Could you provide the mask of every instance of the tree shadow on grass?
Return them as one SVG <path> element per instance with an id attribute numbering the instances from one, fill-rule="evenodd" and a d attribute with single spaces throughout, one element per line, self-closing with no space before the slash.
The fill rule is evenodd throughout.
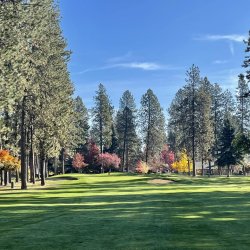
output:
<path id="1" fill-rule="evenodd" d="M 22 193 L 22 197 L 18 197 L 18 192 L 10 193 L 0 200 L 1 211 L 0 216 L 0 238 L 3 249 L 12 249 L 16 246 L 20 249 L 34 249 L 34 245 L 38 249 L 212 249 L 247 249 L 250 243 L 248 235 L 250 219 L 248 215 L 250 203 L 250 193 L 237 191 L 232 192 L 213 190 L 209 192 L 204 188 L 192 190 L 192 186 L 186 187 L 182 185 L 168 186 L 163 187 L 146 185 L 147 179 L 115 181 L 104 182 L 100 177 L 98 183 L 86 184 L 82 183 L 62 184 L 59 190 L 49 188 L 37 193 L 30 191 Z M 123 188 L 129 188 L 129 192 L 123 192 Z M 153 193 L 149 192 L 148 186 Z"/>

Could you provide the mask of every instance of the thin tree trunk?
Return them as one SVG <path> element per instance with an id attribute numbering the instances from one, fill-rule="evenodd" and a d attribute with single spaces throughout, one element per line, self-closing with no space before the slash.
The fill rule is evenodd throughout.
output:
<path id="1" fill-rule="evenodd" d="M 19 181 L 19 172 L 20 171 L 16 170 L 16 183 L 20 182 Z"/>
<path id="2" fill-rule="evenodd" d="M 202 176 L 204 176 L 204 161 L 202 157 Z"/>
<path id="3" fill-rule="evenodd" d="M 25 124 L 25 112 L 26 96 L 24 96 L 23 99 L 22 103 L 21 120 L 21 127 L 20 125 L 21 135 L 20 143 L 21 149 L 21 189 L 27 189 L 27 175 L 26 158 L 26 141 Z"/>
<path id="4" fill-rule="evenodd" d="M 30 171 L 29 170 L 29 155 L 26 155 L 26 162 L 27 176 L 27 182 L 29 182 Z"/>
<path id="5" fill-rule="evenodd" d="M 57 175 L 57 159 L 55 156 L 53 160 L 54 168 L 54 174 Z"/>
<path id="6" fill-rule="evenodd" d="M 62 152 L 62 174 L 65 174 L 65 151 L 63 147 Z"/>
<path id="7" fill-rule="evenodd" d="M 128 157 L 129 159 L 128 154 L 128 145 L 126 148 L 126 168 L 128 173 L 129 171 L 129 162 Z"/>
<path id="8" fill-rule="evenodd" d="M 35 158 L 35 165 L 36 163 L 35 169 L 36 173 L 35 174 L 39 180 L 40 178 L 40 160 L 38 155 L 36 155 Z"/>
<path id="9" fill-rule="evenodd" d="M 44 186 L 45 184 L 45 155 L 43 145 L 43 143 L 40 143 L 40 172 L 41 182 L 41 186 Z"/>
<path id="10" fill-rule="evenodd" d="M 230 165 L 227 165 L 227 171 L 228 169 L 227 177 L 230 177 Z"/>
<path id="11" fill-rule="evenodd" d="M 45 163 L 46 174 L 46 178 L 50 177 L 49 176 L 48 162 L 48 161 L 47 157 Z"/>
<path id="12" fill-rule="evenodd" d="M 29 158 L 30 174 L 30 182 L 34 184 L 35 184 L 35 174 L 34 157 L 33 142 L 33 126 L 31 126 L 30 129 L 30 147 Z"/>
<path id="13" fill-rule="evenodd" d="M 34 154 L 33 149 L 31 148 L 29 156 L 30 173 L 30 182 L 34 184 L 35 184 L 35 173 Z"/>
<path id="14" fill-rule="evenodd" d="M 122 162 L 122 172 L 124 171 L 125 163 L 125 156 L 127 148 L 127 126 L 128 120 L 127 122 L 128 116 L 128 111 L 127 109 L 129 108 L 125 107 L 124 112 L 125 110 L 125 125 L 123 143 L 123 147 Z M 128 169 L 127 170 L 128 172 Z"/>
<path id="15" fill-rule="evenodd" d="M 8 182 L 8 171 L 6 170 L 4 170 L 4 185 L 7 186 Z"/>
<path id="16" fill-rule="evenodd" d="M 1 170 L 1 181 L 0 185 L 3 186 L 4 182 L 4 170 Z"/>
<path id="17" fill-rule="evenodd" d="M 209 165 L 209 178 L 211 174 L 211 160 L 208 161 Z"/>
<path id="18" fill-rule="evenodd" d="M 11 183 L 11 170 L 8 170 L 8 178 L 9 178 L 8 182 Z"/>

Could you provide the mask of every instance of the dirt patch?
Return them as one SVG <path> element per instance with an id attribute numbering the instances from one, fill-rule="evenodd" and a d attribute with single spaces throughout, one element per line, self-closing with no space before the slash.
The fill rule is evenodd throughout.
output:
<path id="1" fill-rule="evenodd" d="M 175 182 L 171 180 L 157 179 L 152 179 L 154 180 L 149 180 L 148 182 L 149 184 L 162 185 L 173 183 Z"/>

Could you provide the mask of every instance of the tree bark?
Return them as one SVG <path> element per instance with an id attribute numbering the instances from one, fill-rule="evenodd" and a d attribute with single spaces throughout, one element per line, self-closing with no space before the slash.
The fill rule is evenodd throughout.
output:
<path id="1" fill-rule="evenodd" d="M 211 174 L 211 160 L 207 161 L 209 162 L 209 178 Z"/>
<path id="2" fill-rule="evenodd" d="M 4 185 L 7 186 L 8 182 L 8 171 L 6 170 L 4 170 Z"/>
<path id="3" fill-rule="evenodd" d="M 9 177 L 8 182 L 11 183 L 11 170 L 8 170 L 8 179 Z"/>
<path id="4" fill-rule="evenodd" d="M 126 164 L 127 172 L 129 172 L 129 167 L 128 154 L 128 146 L 127 144 L 126 153 Z"/>
<path id="5" fill-rule="evenodd" d="M 48 163 L 48 159 L 46 159 L 45 162 L 46 176 L 47 179 L 49 176 Z"/>
<path id="6" fill-rule="evenodd" d="M 34 157 L 33 142 L 33 126 L 31 126 L 30 131 L 30 147 L 29 158 L 30 174 L 30 182 L 34 184 L 35 184 L 35 170 Z"/>
<path id="7" fill-rule="evenodd" d="M 124 131 L 123 146 L 122 162 L 122 172 L 124 171 L 125 163 L 125 156 L 127 148 L 127 124 L 128 120 L 127 122 L 128 111 L 126 106 L 124 110 L 125 114 L 125 127 Z M 128 169 L 127 170 L 128 172 Z"/>
<path id="8" fill-rule="evenodd" d="M 31 148 L 29 156 L 30 173 L 30 182 L 34 184 L 35 184 L 35 172 L 34 155 L 33 148 Z"/>
<path id="9" fill-rule="evenodd" d="M 57 159 L 55 156 L 53 160 L 54 168 L 54 174 L 57 175 Z"/>
<path id="10" fill-rule="evenodd" d="M 43 147 L 43 144 L 40 144 L 40 172 L 41 182 L 41 186 L 44 186 L 45 184 L 45 155 Z"/>
<path id="11" fill-rule="evenodd" d="M 26 158 L 26 140 L 25 123 L 25 112 L 26 96 L 24 96 L 23 99 L 22 103 L 21 120 L 21 127 L 20 125 L 21 135 L 20 143 L 21 149 L 21 189 L 27 189 L 27 175 Z"/>
<path id="12" fill-rule="evenodd" d="M 65 174 L 65 150 L 63 147 L 62 152 L 62 174 Z"/>
<path id="13" fill-rule="evenodd" d="M 4 170 L 1 170 L 1 181 L 0 185 L 3 186 L 4 182 Z"/>
<path id="14" fill-rule="evenodd" d="M 227 171 L 228 169 L 227 177 L 230 177 L 230 165 L 227 165 Z"/>
<path id="15" fill-rule="evenodd" d="M 202 176 L 204 176 L 204 161 L 202 157 Z"/>
<path id="16" fill-rule="evenodd" d="M 16 183 L 20 182 L 19 181 L 19 172 L 20 171 L 16 170 Z"/>

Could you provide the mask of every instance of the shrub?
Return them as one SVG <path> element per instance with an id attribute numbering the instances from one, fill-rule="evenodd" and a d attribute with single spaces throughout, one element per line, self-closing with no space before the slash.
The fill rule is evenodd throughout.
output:
<path id="1" fill-rule="evenodd" d="M 136 166 L 136 172 L 138 173 L 147 174 L 149 170 L 149 168 L 146 162 L 140 160 L 140 162 L 139 160 Z"/>

